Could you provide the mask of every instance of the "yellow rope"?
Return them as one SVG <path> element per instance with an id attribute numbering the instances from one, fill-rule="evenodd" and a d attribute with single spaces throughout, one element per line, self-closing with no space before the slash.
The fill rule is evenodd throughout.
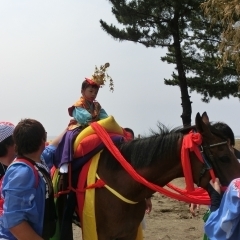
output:
<path id="1" fill-rule="evenodd" d="M 105 183 L 104 187 L 106 188 L 112 193 L 123 201 L 130 204 L 136 204 L 139 202 L 135 202 L 130 200 L 126 198 L 116 191 L 107 185 Z M 96 172 L 96 178 L 99 179 L 100 179 L 100 178 Z"/>

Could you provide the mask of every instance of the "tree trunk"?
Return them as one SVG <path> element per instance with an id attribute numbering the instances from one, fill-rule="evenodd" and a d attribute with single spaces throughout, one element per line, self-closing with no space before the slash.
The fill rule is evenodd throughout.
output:
<path id="1" fill-rule="evenodd" d="M 183 111 L 181 116 L 183 124 L 184 127 L 192 125 L 191 124 L 191 117 L 192 111 L 190 97 L 188 93 L 188 88 L 186 78 L 186 76 L 183 65 L 181 48 L 180 41 L 180 36 L 178 24 L 178 13 L 175 13 L 175 15 L 173 21 L 174 26 L 173 37 L 174 43 L 173 41 L 173 46 L 175 50 L 176 63 L 177 67 L 179 83 L 181 94 L 182 103 L 181 103 Z"/>

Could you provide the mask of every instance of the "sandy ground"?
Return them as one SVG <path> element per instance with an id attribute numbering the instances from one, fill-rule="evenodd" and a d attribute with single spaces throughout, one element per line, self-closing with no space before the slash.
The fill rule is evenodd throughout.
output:
<path id="1" fill-rule="evenodd" d="M 146 224 L 146 228 L 144 231 L 144 239 L 149 240 L 201 240 L 203 237 L 203 227 L 204 223 L 202 218 L 207 208 L 206 206 L 201 206 L 199 211 L 196 217 L 192 217 L 189 211 L 188 204 L 171 199 L 164 196 L 158 193 L 155 193 L 152 199 L 153 209 L 150 214 L 145 216 Z M 74 240 L 81 240 L 81 232 L 79 228 L 73 225 L 74 231 Z M 185 186 L 184 179 L 177 179 L 173 181 L 174 185 L 181 187 Z M 240 150 L 240 140 L 237 140 L 235 147 Z"/>

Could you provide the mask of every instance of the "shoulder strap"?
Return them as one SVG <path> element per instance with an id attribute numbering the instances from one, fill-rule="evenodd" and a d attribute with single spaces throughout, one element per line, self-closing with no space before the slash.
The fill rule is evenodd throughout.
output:
<path id="1" fill-rule="evenodd" d="M 39 176 L 37 171 L 35 167 L 34 168 L 34 163 L 33 163 L 27 159 L 21 158 L 16 158 L 13 162 L 13 163 L 18 162 L 22 162 L 26 164 L 31 167 L 34 173 L 36 181 L 35 182 L 35 188 L 37 188 L 39 179 Z"/>
<path id="2" fill-rule="evenodd" d="M 35 186 L 33 187 L 37 188 L 39 179 L 39 176 L 37 171 L 35 167 L 34 168 L 34 163 L 33 163 L 29 160 L 20 158 L 16 158 L 11 164 L 13 164 L 17 162 L 22 162 L 26 164 L 31 167 L 34 173 L 36 181 L 35 182 Z M 2 216 L 3 212 L 3 206 L 4 200 L 0 194 L 0 216 Z M 3 175 L 0 179 L 0 193 L 2 189 L 2 182 L 4 177 Z"/>

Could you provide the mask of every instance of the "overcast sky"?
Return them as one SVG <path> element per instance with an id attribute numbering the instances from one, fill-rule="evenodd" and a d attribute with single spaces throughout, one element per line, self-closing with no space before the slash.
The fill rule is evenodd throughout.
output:
<path id="1" fill-rule="evenodd" d="M 96 67 L 108 61 L 111 65 L 107 73 L 114 79 L 115 91 L 111 93 L 107 85 L 99 91 L 97 99 L 109 115 L 113 115 L 117 122 L 123 127 L 129 127 L 133 129 L 136 135 L 148 133 L 150 128 L 155 130 L 158 120 L 169 127 L 182 126 L 182 121 L 180 117 L 182 111 L 179 87 L 164 86 L 163 79 L 170 78 L 174 66 L 161 62 L 160 57 L 164 55 L 165 50 L 160 48 L 146 48 L 142 45 L 129 42 L 118 42 L 104 32 L 100 27 L 99 19 L 103 19 L 109 23 L 117 23 L 111 12 L 111 6 L 107 0 L 16 0 L 0 1 L 0 73 L 1 85 L 0 89 L 1 111 L 1 120 L 7 120 L 16 124 L 22 118 L 35 118 L 43 124 L 50 136 L 58 135 L 67 125 L 70 119 L 67 110 L 80 96 L 81 84 L 85 77 L 90 77 Z M 219 101 L 214 99 L 208 104 L 201 102 L 201 96 L 191 92 L 192 110 L 192 125 L 194 122 L 196 113 L 206 111 L 211 121 L 224 121 L 232 127 L 236 135 L 240 135 L 239 118 L 240 120 L 239 100 L 232 98 Z"/>

